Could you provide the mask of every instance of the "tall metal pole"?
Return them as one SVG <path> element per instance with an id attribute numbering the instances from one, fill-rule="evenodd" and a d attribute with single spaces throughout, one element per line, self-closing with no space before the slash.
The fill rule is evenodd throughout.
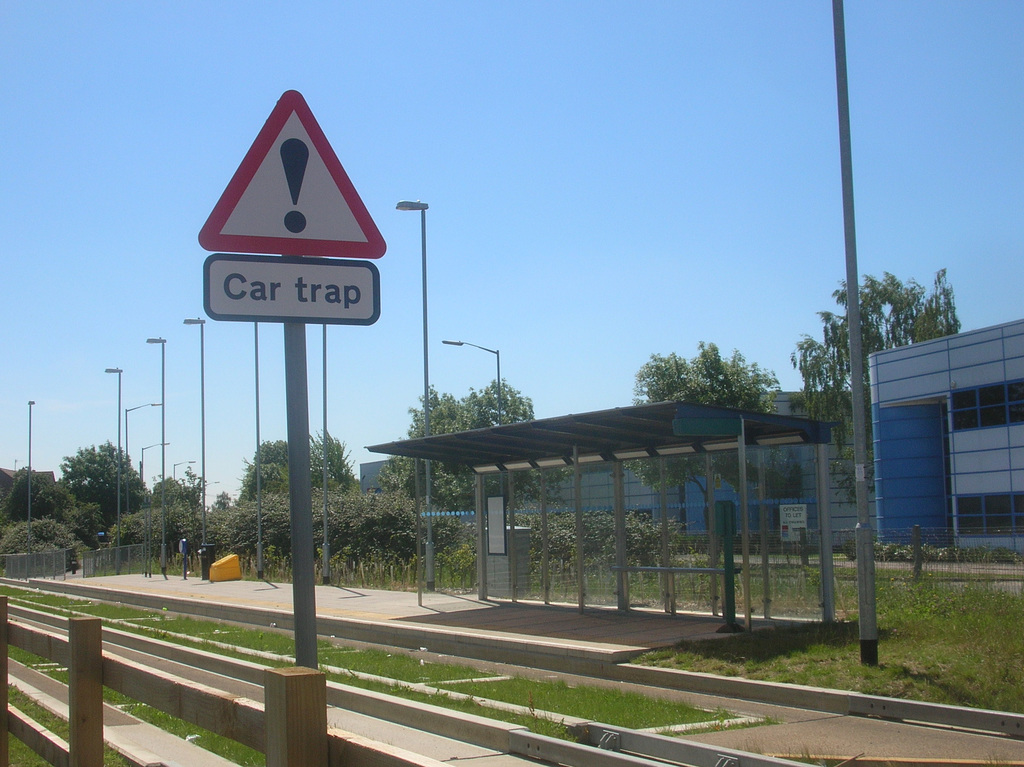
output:
<path id="1" fill-rule="evenodd" d="M 115 573 L 120 575 L 121 517 L 121 496 L 122 474 L 121 423 L 120 415 L 122 406 L 122 376 L 123 370 L 119 368 L 106 368 L 105 373 L 116 373 L 118 380 L 118 394 L 117 413 L 118 433 L 117 476 L 117 493 L 116 540 Z"/>
<path id="2" fill-rule="evenodd" d="M 322 381 L 323 385 L 322 400 L 323 423 L 322 434 L 322 482 L 323 516 L 322 574 L 322 581 L 324 585 L 329 585 L 331 581 L 330 562 L 330 548 L 328 530 L 328 454 L 329 442 L 327 420 L 327 402 L 328 398 L 327 371 L 327 324 L 324 324 L 322 330 Z"/>
<path id="3" fill-rule="evenodd" d="M 261 581 L 264 576 L 263 547 L 262 534 L 262 499 L 261 476 L 261 446 L 260 423 L 260 389 L 259 366 L 259 344 L 258 323 L 254 323 L 255 371 L 255 406 L 256 428 L 256 450 L 255 459 L 256 481 L 257 515 L 257 576 Z"/>
<path id="4" fill-rule="evenodd" d="M 470 346 L 490 353 L 496 355 L 497 395 L 497 421 L 498 425 L 502 425 L 503 421 L 503 405 L 502 386 L 500 362 L 500 350 L 487 348 L 473 343 L 459 340 L 443 340 L 442 343 L 446 345 L 459 346 Z"/>
<path id="5" fill-rule="evenodd" d="M 857 520 L 856 533 L 860 647 L 861 663 L 867 665 L 878 665 L 878 647 L 873 540 L 867 495 L 867 476 L 866 419 L 864 399 L 864 376 L 855 228 L 851 140 L 843 0 L 833 0 L 834 36 L 845 239 L 847 315 L 849 337 Z"/>
<path id="6" fill-rule="evenodd" d="M 207 546 L 207 527 L 206 523 L 207 507 L 206 455 L 205 410 L 205 320 L 200 318 L 183 320 L 185 325 L 198 325 L 200 329 L 200 354 L 201 408 L 201 469 L 202 475 L 201 479 L 202 485 L 202 547 Z"/>
<path id="7" fill-rule="evenodd" d="M 167 574 L 167 540 L 166 485 L 166 370 L 165 362 L 166 338 L 149 338 L 146 343 L 159 344 L 161 349 L 161 500 L 162 522 L 162 538 L 160 559 L 161 565 L 161 572 L 166 580 Z"/>
<path id="8" fill-rule="evenodd" d="M 32 498 L 31 491 L 32 467 L 32 411 L 35 401 L 28 401 L 28 456 L 27 479 L 27 546 L 26 553 L 31 554 L 31 502 Z"/>
<path id="9" fill-rule="evenodd" d="M 285 322 L 284 329 L 290 513 L 292 541 L 293 590 L 295 649 L 296 665 L 318 669 L 316 639 L 315 588 L 313 572 L 314 551 L 311 500 L 306 331 L 305 323 Z"/>
<path id="10" fill-rule="evenodd" d="M 159 406 L 159 403 L 148 403 L 130 408 L 124 410 L 125 433 L 124 454 L 130 457 L 129 422 L 129 415 L 132 411 L 149 406 Z M 125 483 L 125 515 L 130 514 L 130 503 L 129 480 L 126 476 Z M 141 463 L 140 465 L 140 479 L 144 482 L 144 478 L 142 475 Z"/>
<path id="11" fill-rule="evenodd" d="M 152 577 L 151 554 L 153 536 L 152 533 L 152 497 L 146 508 L 145 518 L 146 540 L 146 577 Z M 139 473 L 145 483 L 144 474 L 144 462 L 145 450 L 159 446 L 160 443 L 142 447 L 141 453 Z"/>
<path id="12" fill-rule="evenodd" d="M 423 363 L 424 393 L 424 437 L 430 437 L 430 398 L 429 375 L 428 319 L 426 212 L 429 207 L 427 203 L 422 202 L 400 201 L 396 206 L 396 210 L 409 211 L 419 211 L 421 215 L 421 240 Z M 434 571 L 434 546 L 432 532 L 432 499 L 431 462 L 428 458 L 425 462 L 425 507 L 427 518 L 426 567 L 426 588 L 432 592 L 435 588 Z"/>

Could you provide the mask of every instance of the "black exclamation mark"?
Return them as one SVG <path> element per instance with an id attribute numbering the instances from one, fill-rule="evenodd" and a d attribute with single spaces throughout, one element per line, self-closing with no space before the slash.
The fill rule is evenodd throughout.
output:
<path id="1" fill-rule="evenodd" d="M 297 205 L 310 151 L 304 142 L 294 137 L 283 142 L 280 149 L 280 153 L 293 205 Z M 284 224 L 291 233 L 300 233 L 306 228 L 306 218 L 299 210 L 291 210 L 284 216 Z"/>

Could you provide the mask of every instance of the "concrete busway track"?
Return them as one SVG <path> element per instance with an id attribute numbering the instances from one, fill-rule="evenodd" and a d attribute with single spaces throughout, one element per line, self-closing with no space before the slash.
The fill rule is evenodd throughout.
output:
<path id="1" fill-rule="evenodd" d="M 711 709 L 722 708 L 738 714 L 771 719 L 778 725 L 686 736 L 688 741 L 738 749 L 796 756 L 861 756 L 859 763 L 911 760 L 910 764 L 1024 764 L 1024 719 L 1021 715 L 919 703 L 838 691 L 636 666 L 625 662 L 642 648 L 570 641 L 448 627 L 424 626 L 400 619 L 319 617 L 322 634 L 345 638 L 340 643 L 407 648 L 431 648 L 422 656 L 456 656 L 460 661 L 506 673 L 550 678 L 556 674 L 572 683 L 626 685 L 648 694 L 677 696 L 695 705 Z M 33 581 L 30 586 L 75 596 L 190 614 L 266 628 L 273 623 L 286 629 L 292 616 L 286 612 L 236 603 L 223 604 L 223 591 L 216 600 L 183 598 L 170 593 L 144 593 L 69 582 Z M 157 590 L 166 582 L 153 578 Z"/>
<path id="2" fill-rule="evenodd" d="M 568 742 L 535 734 L 522 727 L 335 683 L 328 682 L 328 725 L 446 763 L 470 760 L 478 767 L 522 767 L 539 762 L 584 767 L 662 767 L 677 764 L 712 767 L 727 758 L 750 767 L 799 767 L 798 763 L 714 746 L 709 746 L 567 718 L 562 718 L 582 735 L 614 733 L 614 737 L 630 745 L 631 754 L 607 749 L 608 738 L 590 738 L 591 744 Z M 143 664 L 184 680 L 261 702 L 264 666 L 105 627 L 103 631 L 104 653 Z M 118 751 L 140 766 L 157 764 L 219 767 L 230 763 L 145 724 L 109 706 L 105 716 L 108 738 Z M 16 684 L 52 711 L 66 717 L 67 688 L 39 672 L 14 663 L 11 672 Z M 10 604 L 9 612 L 12 619 L 66 638 L 66 617 Z M 658 755 L 656 759 L 644 758 L 645 748 Z M 126 724 L 135 726 L 129 736 L 123 728 Z"/>

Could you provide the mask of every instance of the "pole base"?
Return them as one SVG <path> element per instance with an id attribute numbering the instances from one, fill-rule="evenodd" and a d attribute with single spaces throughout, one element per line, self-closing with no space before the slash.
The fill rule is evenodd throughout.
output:
<path id="1" fill-rule="evenodd" d="M 862 665 L 874 666 L 878 666 L 878 639 L 860 640 L 860 655 Z"/>

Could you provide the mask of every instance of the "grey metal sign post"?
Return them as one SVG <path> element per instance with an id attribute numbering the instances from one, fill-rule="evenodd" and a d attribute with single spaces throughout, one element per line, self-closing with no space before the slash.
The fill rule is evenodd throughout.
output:
<path id="1" fill-rule="evenodd" d="M 383 256 L 387 246 L 300 93 L 290 90 L 282 96 L 200 232 L 199 240 L 204 249 L 228 251 L 208 257 L 204 266 L 204 304 L 208 315 L 215 320 L 283 323 L 284 332 L 289 480 L 296 665 L 317 669 L 314 558 L 310 464 L 307 365 L 305 328 L 307 323 L 372 325 L 380 313 L 379 273 L 371 264 L 336 260 L 340 257 L 374 259 Z M 246 251 L 270 256 L 240 254 Z"/>

